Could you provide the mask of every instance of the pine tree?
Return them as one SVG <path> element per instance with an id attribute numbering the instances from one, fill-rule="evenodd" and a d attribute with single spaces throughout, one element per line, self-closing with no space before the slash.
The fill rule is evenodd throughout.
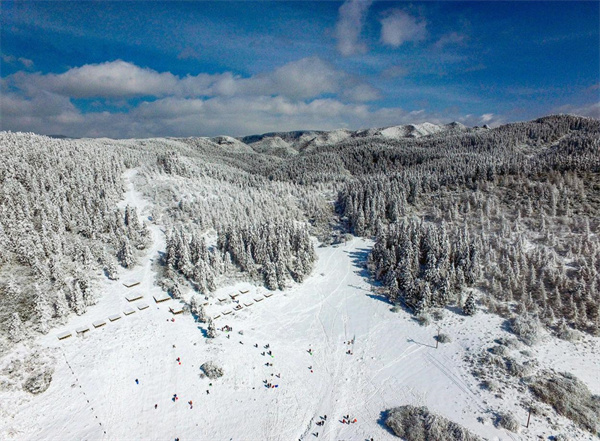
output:
<path id="1" fill-rule="evenodd" d="M 180 287 L 178 283 L 176 282 L 174 282 L 172 286 L 171 286 L 169 290 L 169 294 L 175 299 L 181 299 L 182 297 L 182 295 Z"/>
<path id="2" fill-rule="evenodd" d="M 216 328 L 212 319 L 213 318 L 209 318 L 207 324 L 207 337 L 210 338 L 215 338 L 217 334 L 216 333 Z"/>
<path id="3" fill-rule="evenodd" d="M 205 309 L 203 305 L 200 305 L 198 309 L 198 313 L 197 315 L 200 322 L 206 323 L 208 319 Z"/>
<path id="4" fill-rule="evenodd" d="M 198 316 L 199 314 L 199 307 L 201 306 L 199 300 L 198 296 L 195 294 L 193 294 L 190 299 L 189 305 L 190 307 L 190 311 L 193 315 Z"/>
<path id="5" fill-rule="evenodd" d="M 120 279 L 118 274 L 117 269 L 113 262 L 109 262 L 106 266 L 105 269 L 105 273 L 106 277 L 110 280 L 116 280 Z"/>
<path id="6" fill-rule="evenodd" d="M 35 300 L 34 307 L 38 330 L 44 334 L 45 334 L 49 331 L 52 312 L 48 301 L 47 294 L 41 290 L 37 285 L 34 285 Z"/>
<path id="7" fill-rule="evenodd" d="M 468 316 L 472 316 L 475 315 L 476 311 L 476 305 L 474 296 L 472 292 L 470 292 L 463 306 L 463 313 Z"/>
<path id="8" fill-rule="evenodd" d="M 17 343 L 23 340 L 26 336 L 26 332 L 23 324 L 17 312 L 14 312 L 9 320 L 8 329 L 8 336 L 11 341 Z"/>
<path id="9" fill-rule="evenodd" d="M 122 266 L 126 268 L 130 268 L 135 265 L 135 257 L 133 253 L 133 250 L 127 237 L 124 237 L 121 244 L 117 257 L 119 260 Z"/>

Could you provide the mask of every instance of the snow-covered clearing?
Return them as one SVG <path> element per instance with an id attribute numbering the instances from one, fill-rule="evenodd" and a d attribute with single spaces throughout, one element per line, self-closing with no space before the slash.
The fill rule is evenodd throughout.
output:
<path id="1" fill-rule="evenodd" d="M 268 291 L 245 284 L 220 289 L 210 300 L 209 315 L 222 314 L 215 322 L 217 327 L 232 326 L 233 332 L 219 332 L 217 339 L 204 338 L 204 328 L 189 315 L 172 315 L 169 310 L 176 300 L 156 304 L 151 296 L 162 292 L 154 283 L 153 264 L 165 246 L 163 232 L 155 224 L 151 228 L 154 242 L 139 265 L 131 270 L 121 271 L 121 281 L 106 281 L 100 303 L 38 341 L 54 351 L 58 362 L 50 388 L 38 397 L 21 393 L 9 403 L 7 393 L 1 394 L 4 419 L 0 433 L 1 439 L 95 439 L 266 440 L 317 439 L 335 440 L 396 439 L 380 422 L 381 411 L 403 404 L 423 405 L 489 439 L 531 439 L 549 431 L 540 418 L 534 417 L 530 429 L 519 436 L 477 421 L 478 416 L 491 417 L 487 410 L 511 409 L 524 425 L 528 413 L 508 396 L 502 401 L 494 399 L 490 392 L 483 391 L 464 369 L 463 356 L 503 334 L 500 317 L 480 313 L 470 319 L 447 311 L 442 331 L 452 336 L 453 342 L 435 347 L 436 326 L 420 327 L 408 314 L 390 312 L 390 305 L 371 291 L 363 265 L 372 243 L 358 238 L 338 247 L 317 248 L 318 261 L 312 275 L 303 283 L 227 315 L 221 313 L 236 306 L 230 298 L 221 304 L 216 298 L 248 289 L 237 298 L 242 305 L 262 296 Z M 551 343 L 535 349 L 546 361 L 555 360 L 561 369 L 567 368 L 588 384 L 594 393 L 600 392 L 599 379 L 594 377 L 594 357 L 577 358 L 577 364 L 571 363 L 578 353 L 572 343 Z M 128 190 L 124 202 L 136 206 L 140 214 L 149 216 L 149 205 L 133 187 L 134 170 L 127 173 Z M 212 360 L 226 371 L 221 379 L 200 378 L 200 365 Z M 121 319 L 75 337 L 75 329 L 119 312 Z M 144 294 L 143 299 L 129 303 L 124 297 L 134 291 Z M 66 330 L 73 331 L 74 337 L 59 341 L 57 335 Z M 358 422 L 344 425 L 339 421 L 347 414 Z M 150 303 L 150 309 L 137 310 L 137 303 Z M 132 306 L 136 312 L 125 317 L 123 310 Z M 127 289 L 122 282 L 139 282 L 137 286 Z M 322 427 L 315 424 L 326 414 L 328 419 Z M 265 381 L 279 387 L 267 389 Z"/>

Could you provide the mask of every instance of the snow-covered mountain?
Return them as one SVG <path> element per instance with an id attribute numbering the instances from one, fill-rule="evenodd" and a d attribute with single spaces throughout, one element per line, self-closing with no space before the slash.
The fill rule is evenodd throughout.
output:
<path id="1" fill-rule="evenodd" d="M 76 439 L 327 440 L 394 440 L 409 433 L 435 432 L 438 440 L 596 439 L 600 430 L 600 290 L 599 186 L 600 182 L 600 121 L 561 114 L 491 129 L 426 123 L 360 130 L 280 132 L 244 138 L 55 139 L 28 133 L 0 132 L 0 440 Z"/>
<path id="2" fill-rule="evenodd" d="M 283 152 L 293 154 L 291 150 L 298 151 L 308 149 L 312 150 L 322 146 L 331 146 L 355 138 L 368 138 L 394 140 L 399 140 L 405 138 L 418 138 L 431 135 L 465 131 L 470 129 L 458 122 L 441 125 L 424 122 L 420 124 L 411 124 L 351 131 L 346 129 L 339 129 L 331 131 L 303 131 L 268 133 L 260 135 L 255 135 L 239 138 L 240 141 L 249 145 L 256 151 L 261 153 L 276 152 L 279 157 Z"/>

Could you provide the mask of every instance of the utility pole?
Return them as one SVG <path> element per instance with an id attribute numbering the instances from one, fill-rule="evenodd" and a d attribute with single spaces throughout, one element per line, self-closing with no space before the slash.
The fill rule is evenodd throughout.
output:
<path id="1" fill-rule="evenodd" d="M 527 421 L 526 428 L 528 428 L 530 423 L 530 419 L 532 411 L 532 407 L 530 403 L 529 410 L 529 412 Z"/>
<path id="2" fill-rule="evenodd" d="M 437 349 L 439 345 L 440 335 L 440 328 L 438 325 L 437 330 L 436 346 L 436 350 Z"/>

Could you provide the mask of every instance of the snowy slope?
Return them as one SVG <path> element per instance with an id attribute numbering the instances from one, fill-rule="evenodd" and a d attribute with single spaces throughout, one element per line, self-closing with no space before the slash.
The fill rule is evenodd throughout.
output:
<path id="1" fill-rule="evenodd" d="M 427 405 L 430 409 L 492 440 L 530 439 L 551 434 L 541 417 L 534 417 L 531 430 L 518 436 L 477 421 L 478 416 L 490 420 L 488 410 L 500 405 L 513 411 L 523 424 L 527 413 L 509 393 L 500 401 L 478 387 L 474 379 L 464 371 L 463 355 L 504 334 L 499 317 L 480 313 L 471 319 L 449 312 L 441 325 L 454 341 L 435 350 L 435 326 L 421 327 L 405 313 L 391 313 L 389 304 L 371 291 L 362 267 L 371 243 L 360 238 L 338 247 L 317 248 L 319 259 L 312 274 L 305 282 L 266 298 L 267 290 L 242 284 L 217 290 L 207 309 L 218 327 L 233 326 L 233 333 L 220 332 L 216 340 L 205 339 L 202 326 L 189 315 L 173 316 L 168 309 L 176 303 L 175 299 L 156 304 L 151 297 L 162 292 L 154 283 L 152 265 L 164 247 L 164 235 L 158 226 L 151 226 L 154 244 L 138 267 L 123 271 L 120 282 L 105 281 L 102 299 L 85 314 L 39 339 L 38 343 L 51 349 L 58 360 L 51 388 L 39 396 L 1 394 L 0 440 L 72 439 L 217 440 L 280 440 L 315 439 L 337 440 L 396 439 L 379 421 L 381 411 L 403 404 Z M 549 342 L 535 349 L 540 358 L 566 368 L 586 382 L 595 394 L 600 392 L 600 381 L 594 374 L 596 357 L 582 357 L 572 344 Z M 59 341 L 56 334 L 121 312 L 121 319 L 77 337 Z M 135 170 L 127 173 L 128 189 L 124 203 L 135 205 L 147 217 L 150 207 L 133 188 Z M 217 381 L 200 378 L 199 366 L 210 359 L 223 367 L 226 375 Z M 216 299 L 248 289 L 236 299 L 251 306 L 223 316 L 236 305 L 231 299 L 221 302 Z M 125 317 L 123 309 L 146 301 L 151 306 Z M 131 304 L 125 300 L 126 293 L 141 292 L 144 298 Z M 358 422 L 347 426 L 338 421 L 348 413 Z M 314 425 L 324 413 L 329 417 L 325 426 Z M 142 283 L 128 290 L 122 283 L 129 281 Z M 267 390 L 263 380 L 279 385 Z M 589 350 L 598 351 L 597 341 L 593 340 Z M 273 357 L 260 354 L 271 349 Z M 172 401 L 173 394 L 180 396 L 177 402 Z"/>

